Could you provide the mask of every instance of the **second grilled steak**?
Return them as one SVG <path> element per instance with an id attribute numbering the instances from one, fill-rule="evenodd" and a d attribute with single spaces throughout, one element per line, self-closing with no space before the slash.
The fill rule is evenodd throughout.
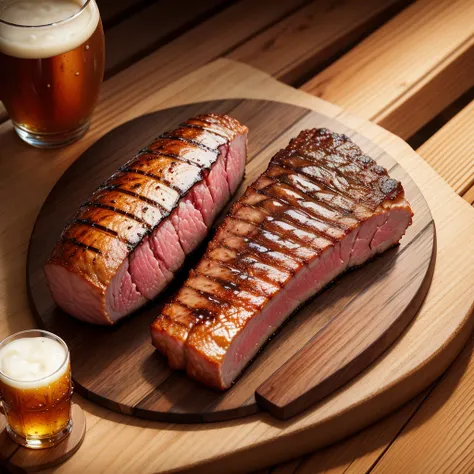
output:
<path id="1" fill-rule="evenodd" d="M 212 387 L 226 390 L 272 334 L 295 309 L 348 268 L 360 265 L 398 242 L 411 222 L 413 212 L 404 197 L 403 187 L 345 136 L 332 133 L 325 129 L 306 130 L 272 158 L 268 168 L 234 205 L 209 246 L 203 258 L 172 302 L 166 306 L 151 328 L 153 343 L 159 351 L 167 356 L 171 367 L 186 370 L 190 376 Z"/>
<path id="2" fill-rule="evenodd" d="M 54 299 L 63 310 L 80 319 L 97 324 L 112 324 L 135 310 L 159 294 L 182 265 L 186 256 L 202 241 L 214 219 L 235 191 L 242 179 L 246 160 L 247 142 L 247 128 L 229 116 L 210 114 L 187 120 L 176 129 L 162 135 L 125 165 L 99 188 L 79 210 L 64 230 L 45 269 L 48 283 Z"/>

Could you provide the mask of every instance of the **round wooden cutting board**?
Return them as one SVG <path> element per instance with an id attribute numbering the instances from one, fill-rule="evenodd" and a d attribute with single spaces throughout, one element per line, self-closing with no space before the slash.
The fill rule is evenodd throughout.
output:
<path id="1" fill-rule="evenodd" d="M 63 337 L 70 348 L 74 381 L 77 392 L 111 409 L 141 417 L 172 422 L 218 421 L 252 414 L 264 407 L 277 417 L 285 418 L 332 393 L 357 375 L 380 355 L 403 331 L 414 317 L 428 290 L 434 266 L 436 250 L 435 228 L 429 208 L 418 188 L 397 162 L 372 142 L 331 118 L 297 106 L 275 102 L 245 99 L 196 103 L 164 110 L 140 117 L 120 126 L 103 137 L 90 148 L 65 172 L 49 195 L 39 215 L 32 234 L 27 263 L 28 287 L 31 304 L 41 326 Z M 163 357 L 155 351 L 150 342 L 149 326 L 159 312 L 163 302 L 173 294 L 204 250 L 204 245 L 188 259 L 183 270 L 167 290 L 144 309 L 113 327 L 98 327 L 77 321 L 57 308 L 50 296 L 43 272 L 43 266 L 68 219 L 101 183 L 155 137 L 190 117 L 205 112 L 229 113 L 249 127 L 249 153 L 245 179 L 238 195 L 265 169 L 271 156 L 305 128 L 324 127 L 348 135 L 370 156 L 387 169 L 392 177 L 401 181 L 415 214 L 413 223 L 398 246 L 360 268 L 345 275 L 295 313 L 250 365 L 231 389 L 224 393 L 215 392 L 187 378 L 183 373 L 171 371 Z M 284 396 L 270 395 L 276 382 L 282 395 L 286 384 L 297 387 L 301 395 L 297 406 L 288 411 Z M 298 365 L 301 357 L 312 360 L 311 369 L 301 377 L 279 381 L 277 371 L 283 366 L 290 375 Z M 261 405 L 256 404 L 255 393 L 257 388 Z"/>

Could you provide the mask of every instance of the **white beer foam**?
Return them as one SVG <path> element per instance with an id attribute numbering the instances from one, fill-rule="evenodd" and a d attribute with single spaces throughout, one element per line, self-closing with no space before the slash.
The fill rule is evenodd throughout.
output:
<path id="1" fill-rule="evenodd" d="M 23 389 L 38 388 L 46 386 L 54 382 L 64 375 L 68 368 L 69 364 L 65 362 L 67 355 L 65 348 L 57 341 L 49 338 L 41 337 L 30 337 L 13 340 L 0 349 L 0 380 L 5 384 L 16 388 Z"/>
<path id="2" fill-rule="evenodd" d="M 95 0 L 91 0 L 82 12 L 78 13 L 87 0 L 5 0 L 0 2 L 0 19 L 10 23 L 25 25 L 31 27 L 17 27 L 0 22 L 0 52 L 10 56 L 21 58 L 46 58 L 65 53 L 74 49 L 87 41 L 93 34 L 98 24 L 100 16 Z M 40 27 L 36 25 L 49 25 Z"/>

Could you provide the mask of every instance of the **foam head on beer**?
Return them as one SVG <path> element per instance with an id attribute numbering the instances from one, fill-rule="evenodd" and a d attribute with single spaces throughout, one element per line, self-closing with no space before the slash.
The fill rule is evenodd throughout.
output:
<path id="1" fill-rule="evenodd" d="M 5 0 L 0 3 L 0 19 L 6 22 L 17 25 L 30 26 L 31 28 L 13 28 L 6 24 L 0 23 L 0 51 L 10 56 L 21 58 L 47 58 L 73 50 L 91 37 L 97 27 L 99 20 L 99 12 L 95 2 L 89 2 L 84 11 L 78 14 L 86 0 Z M 34 28 L 34 26 L 49 25 L 41 28 Z"/>
<path id="2" fill-rule="evenodd" d="M 35 146 L 46 147 L 62 146 L 81 138 L 88 128 L 93 110 L 97 102 L 104 72 L 105 52 L 103 29 L 98 8 L 95 0 L 0 0 L 0 97 L 18 135 L 25 141 Z"/>
<path id="3" fill-rule="evenodd" d="M 0 393 L 2 405 L 7 419 L 7 433 L 19 444 L 36 449 L 53 446 L 70 433 L 72 428 L 71 411 L 72 384 L 68 350 L 66 344 L 52 333 L 35 329 L 14 334 L 0 343 Z"/>
<path id="4" fill-rule="evenodd" d="M 29 337 L 11 341 L 0 349 L 0 376 L 6 384 L 22 389 L 33 388 L 37 388 L 41 386 L 49 385 L 59 379 L 69 369 L 65 363 L 67 356 L 65 348 L 56 340 L 43 337 Z M 7 380 L 4 376 L 8 376 Z"/>

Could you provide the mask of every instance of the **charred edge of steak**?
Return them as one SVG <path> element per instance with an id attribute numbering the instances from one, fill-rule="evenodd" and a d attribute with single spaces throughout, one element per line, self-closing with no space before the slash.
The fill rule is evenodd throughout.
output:
<path id="1" fill-rule="evenodd" d="M 120 240 L 116 232 L 92 221 L 86 222 L 79 216 L 91 207 L 106 209 L 133 219 L 147 227 L 146 231 L 134 242 L 125 242 L 130 253 L 141 244 L 143 238 L 161 225 L 170 214 L 178 207 L 180 202 L 192 191 L 193 187 L 204 179 L 203 173 L 207 170 L 203 165 L 199 174 L 199 178 L 190 183 L 189 188 L 184 192 L 169 183 L 166 179 L 138 170 L 131 168 L 142 160 L 144 155 L 167 156 L 159 151 L 151 151 L 149 147 L 160 140 L 170 140 L 175 139 L 215 154 L 215 158 L 209 169 L 215 164 L 219 155 L 218 148 L 224 144 L 228 144 L 240 134 L 247 133 L 248 129 L 236 120 L 226 115 L 209 114 L 200 115 L 181 124 L 180 127 L 199 130 L 218 136 L 226 142 L 217 144 L 214 150 L 194 140 L 189 140 L 173 136 L 173 131 L 168 131 L 161 135 L 151 144 L 141 150 L 98 188 L 87 201 L 83 203 L 75 214 L 67 223 L 55 246 L 55 250 L 62 242 L 69 243 L 101 253 L 98 249 L 83 244 L 76 239 L 66 238 L 65 235 L 70 227 L 76 223 L 82 223 L 98 229 Z M 170 210 L 165 209 L 162 204 L 141 195 L 137 192 L 123 189 L 117 186 L 107 184 L 123 173 L 137 173 L 156 180 L 162 185 L 178 192 L 179 198 Z M 114 190 L 137 198 L 158 209 L 162 215 L 160 222 L 152 228 L 140 218 L 131 213 L 109 206 L 92 201 L 93 196 L 100 190 Z M 171 157 L 177 160 L 199 168 L 199 164 L 184 159 L 178 155 Z M 58 259 L 54 256 L 58 253 L 54 251 L 46 263 L 54 263 Z M 229 135 L 225 136 L 213 130 L 213 127 L 227 131 Z M 201 121 L 207 125 L 203 127 L 192 125 L 192 121 Z M 188 128 L 188 122 L 191 123 Z"/>

